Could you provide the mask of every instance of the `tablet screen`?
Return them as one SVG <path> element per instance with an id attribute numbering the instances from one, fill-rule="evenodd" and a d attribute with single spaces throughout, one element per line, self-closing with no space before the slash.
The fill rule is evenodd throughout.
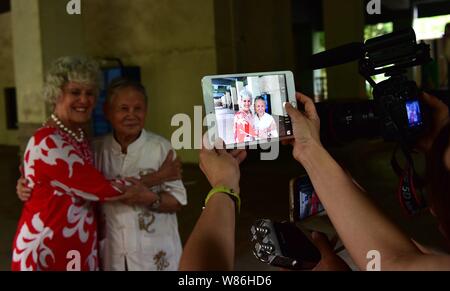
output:
<path id="1" fill-rule="evenodd" d="M 219 137 L 225 141 L 226 145 L 236 145 L 269 141 L 289 136 L 292 136 L 292 127 L 290 119 L 285 112 L 284 107 L 284 103 L 289 101 L 287 84 L 285 75 L 281 74 L 274 74 L 270 75 L 264 75 L 234 76 L 211 78 L 212 96 L 214 103 L 214 113 L 216 118 L 218 133 Z"/>

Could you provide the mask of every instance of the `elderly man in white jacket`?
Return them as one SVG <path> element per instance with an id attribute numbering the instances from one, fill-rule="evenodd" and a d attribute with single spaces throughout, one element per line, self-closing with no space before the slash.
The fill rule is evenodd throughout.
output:
<path id="1" fill-rule="evenodd" d="M 147 107 L 147 96 L 143 86 L 135 82 L 122 79 L 112 83 L 108 92 L 108 96 L 105 106 L 105 112 L 114 129 L 114 133 L 94 141 L 95 162 L 98 169 L 109 179 L 133 177 L 140 178 L 146 174 L 154 172 L 153 178 L 157 178 L 151 190 L 155 193 L 155 199 L 152 205 L 128 205 L 121 202 L 113 202 L 101 204 L 104 223 L 104 237 L 101 241 L 100 254 L 104 270 L 177 270 L 182 250 L 177 221 L 176 212 L 187 203 L 186 191 L 181 180 L 167 181 L 162 177 L 158 178 L 158 171 L 166 159 L 174 157 L 170 143 L 165 139 L 144 129 Z"/>

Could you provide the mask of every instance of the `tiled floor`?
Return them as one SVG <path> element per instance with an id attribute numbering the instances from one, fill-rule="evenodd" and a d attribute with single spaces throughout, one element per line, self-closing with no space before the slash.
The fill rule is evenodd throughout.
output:
<path id="1" fill-rule="evenodd" d="M 249 230 L 252 223 L 259 218 L 268 218 L 280 221 L 289 219 L 288 204 L 289 180 L 303 173 L 302 167 L 292 160 L 289 148 L 283 148 L 278 161 L 259 161 L 257 152 L 252 152 L 242 167 L 241 191 L 242 195 L 242 210 L 237 222 L 236 247 L 236 270 L 271 270 L 272 268 L 261 263 L 253 257 L 249 240 Z M 375 141 L 360 141 L 332 150 L 333 155 L 351 172 L 356 180 L 369 192 L 371 196 L 390 217 L 402 227 L 405 232 L 424 244 L 439 247 L 443 246 L 444 242 L 437 230 L 434 219 L 427 214 L 411 218 L 404 216 L 396 197 L 397 179 L 390 167 L 390 158 L 393 147 L 389 144 L 377 140 Z M 0 270 L 9 270 L 11 255 L 10 251 L 12 238 L 15 231 L 17 220 L 20 214 L 21 203 L 17 199 L 15 193 L 15 182 L 18 175 L 18 160 L 16 150 L 9 148 L 0 148 L 0 182 L 2 186 L 2 201 L 0 205 Z M 178 215 L 181 238 L 185 241 L 193 227 L 196 220 L 200 213 L 204 197 L 209 190 L 209 185 L 196 165 L 185 165 L 183 174 L 188 193 L 189 205 L 182 210 Z"/>

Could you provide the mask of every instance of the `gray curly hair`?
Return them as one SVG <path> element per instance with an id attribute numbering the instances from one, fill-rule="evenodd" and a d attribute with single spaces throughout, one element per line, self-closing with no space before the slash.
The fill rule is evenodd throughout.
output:
<path id="1" fill-rule="evenodd" d="M 46 100 L 53 106 L 57 103 L 57 98 L 62 94 L 62 89 L 68 82 L 75 82 L 87 85 L 95 85 L 97 92 L 100 87 L 101 75 L 98 63 L 91 59 L 86 57 L 78 57 L 71 56 L 67 57 L 62 57 L 56 60 L 55 60 L 47 74 L 43 90 L 43 94 Z"/>

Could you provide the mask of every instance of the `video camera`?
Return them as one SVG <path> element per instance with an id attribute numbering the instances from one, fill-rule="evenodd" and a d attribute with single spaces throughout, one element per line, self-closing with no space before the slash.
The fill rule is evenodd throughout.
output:
<path id="1" fill-rule="evenodd" d="M 431 124 L 427 122 L 431 116 L 431 110 L 420 101 L 421 91 L 414 81 L 409 80 L 406 76 L 406 69 L 430 62 L 430 46 L 423 42 L 417 43 L 414 30 L 410 28 L 405 30 L 388 34 L 368 40 L 364 43 L 351 43 L 313 56 L 311 60 L 312 69 L 316 69 L 338 65 L 353 61 L 359 61 L 359 72 L 369 83 L 373 89 L 373 101 L 338 103 L 340 102 L 317 104 L 318 113 L 325 128 L 321 129 L 325 142 L 334 141 L 346 141 L 356 138 L 381 136 L 387 141 L 398 142 L 390 161 L 393 169 L 399 178 L 399 199 L 402 206 L 410 216 L 416 214 L 427 208 L 423 193 L 425 182 L 415 170 L 412 154 L 419 139 Z M 401 166 L 397 159 L 396 154 L 399 148 L 404 155 L 406 164 Z M 384 73 L 388 80 L 377 83 L 372 77 Z M 448 96 L 441 96 L 442 101 L 448 105 Z"/>
<path id="2" fill-rule="evenodd" d="M 425 109 L 419 98 L 421 92 L 414 81 L 409 80 L 406 76 L 406 69 L 415 66 L 424 64 L 430 61 L 430 46 L 422 42 L 417 44 L 415 31 L 411 28 L 406 30 L 392 33 L 368 40 L 364 43 L 352 43 L 314 55 L 311 60 L 312 69 L 318 69 L 338 65 L 353 61 L 359 61 L 359 72 L 370 84 L 373 88 L 373 100 L 345 103 L 319 103 L 317 107 L 324 125 L 329 125 L 323 132 L 334 137 L 338 140 L 347 140 L 359 137 L 381 136 L 387 141 L 396 141 L 408 148 L 412 147 L 425 128 L 426 124 L 424 116 Z M 377 84 L 372 77 L 383 73 L 390 78 Z"/>

